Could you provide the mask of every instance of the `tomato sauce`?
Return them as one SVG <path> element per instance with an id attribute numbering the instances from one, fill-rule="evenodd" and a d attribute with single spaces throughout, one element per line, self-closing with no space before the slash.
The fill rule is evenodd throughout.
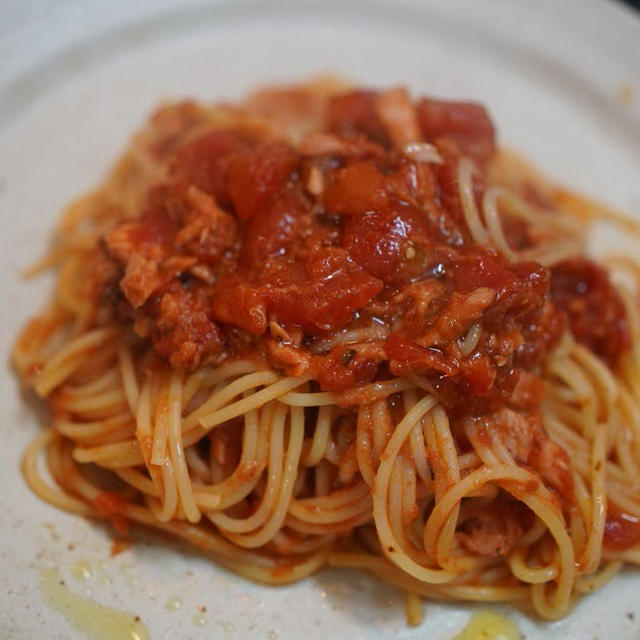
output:
<path id="1" fill-rule="evenodd" d="M 112 491 L 104 491 L 97 496 L 93 502 L 93 504 L 99 517 L 111 521 L 117 533 L 124 536 L 128 535 L 129 527 L 129 523 L 124 513 L 127 504 L 125 499 L 119 493 Z"/>
<path id="2" fill-rule="evenodd" d="M 604 531 L 603 542 L 603 546 L 612 551 L 624 551 L 634 546 L 640 542 L 640 520 L 627 514 L 611 511 L 607 513 Z"/>
<path id="3" fill-rule="evenodd" d="M 552 268 L 552 279 L 551 296 L 555 305 L 567 313 L 572 332 L 577 339 L 610 363 L 614 363 L 621 352 L 629 348 L 631 343 L 623 302 L 611 284 L 607 274 L 600 266 L 584 258 L 561 262 Z"/>
<path id="4" fill-rule="evenodd" d="M 568 322 L 576 338 L 611 363 L 630 345 L 624 309 L 605 272 L 586 258 L 562 263 L 550 270 L 535 262 L 510 263 L 496 251 L 473 243 L 464 221 L 457 183 L 458 160 L 468 156 L 475 164 L 473 188 L 479 206 L 485 187 L 486 171 L 496 149 L 494 127 L 485 109 L 478 104 L 421 99 L 412 104 L 424 142 L 434 145 L 442 162 L 419 162 L 394 146 L 373 91 L 352 91 L 329 100 L 320 137 L 296 147 L 254 130 L 206 130 L 165 147 L 166 179 L 150 189 L 140 217 L 120 223 L 102 239 L 105 251 L 115 268 L 116 310 L 175 368 L 189 370 L 243 353 L 266 359 L 274 369 L 290 375 L 311 374 L 322 389 L 342 392 L 389 375 L 406 376 L 438 394 L 448 407 L 464 412 L 494 411 L 514 394 L 520 375 L 536 366 L 557 343 Z M 313 345 L 348 332 L 375 328 L 384 327 L 384 338 L 318 350 Z"/>

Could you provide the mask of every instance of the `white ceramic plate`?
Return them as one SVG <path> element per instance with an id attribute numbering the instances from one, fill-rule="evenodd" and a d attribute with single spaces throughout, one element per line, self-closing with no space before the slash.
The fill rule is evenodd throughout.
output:
<path id="1" fill-rule="evenodd" d="M 240 95 L 257 83 L 294 80 L 332 71 L 367 85 L 405 84 L 418 92 L 479 99 L 491 108 L 503 142 L 521 151 L 560 180 L 628 210 L 640 213 L 640 18 L 605 0 L 514 0 L 377 3 L 341 2 L 185 3 L 117 0 L 61 3 L 7 0 L 0 6 L 0 260 L 1 348 L 5 361 L 16 330 L 49 296 L 51 280 L 21 283 L 18 271 L 41 254 L 63 205 L 99 180 L 131 134 L 158 100 L 188 95 L 206 100 Z M 272 589 L 250 584 L 181 549 L 163 543 L 139 545 L 110 559 L 109 538 L 102 527 L 55 510 L 31 495 L 17 470 L 23 448 L 40 427 L 33 413 L 22 404 L 14 378 L 6 365 L 0 385 L 0 638 L 84 638 L 47 599 L 40 580 L 43 568 L 55 567 L 71 591 L 140 616 L 154 640 L 198 638 L 380 638 L 392 634 L 400 638 L 452 638 L 465 624 L 474 607 L 427 604 L 424 624 L 416 629 L 406 628 L 401 596 L 357 573 L 330 571 L 291 587 Z M 592 597 L 585 598 L 565 621 L 541 624 L 505 608 L 493 607 L 515 620 L 526 638 L 640 638 L 640 572 L 629 571 Z M 82 568 L 92 568 L 90 578 L 77 581 Z M 165 606 L 177 597 L 183 602 L 178 610 Z"/>

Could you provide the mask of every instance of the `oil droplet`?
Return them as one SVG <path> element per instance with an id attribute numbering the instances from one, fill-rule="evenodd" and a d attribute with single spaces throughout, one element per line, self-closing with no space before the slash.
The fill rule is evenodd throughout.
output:
<path id="1" fill-rule="evenodd" d="M 97 640 L 151 640 L 147 629 L 134 614 L 116 610 L 84 597 L 75 594 L 65 586 L 63 581 L 59 577 L 57 570 L 52 568 L 41 569 L 41 587 L 48 604 L 64 615 L 70 623 L 79 631 Z"/>
<path id="2" fill-rule="evenodd" d="M 199 626 L 205 626 L 207 623 L 207 619 L 205 615 L 201 614 L 196 614 L 193 619 L 193 623 Z"/>
<path id="3" fill-rule="evenodd" d="M 80 581 L 85 581 L 89 580 L 92 576 L 91 566 L 89 562 L 85 561 L 79 561 L 70 567 L 70 572 L 74 579 Z"/>
<path id="4" fill-rule="evenodd" d="M 109 567 L 108 563 L 103 560 L 97 563 L 95 573 L 98 584 L 102 584 L 103 585 L 111 583 L 111 579 L 108 574 L 107 571 Z"/>
<path id="5" fill-rule="evenodd" d="M 270 640 L 277 640 L 279 637 L 279 632 L 276 630 L 269 630 L 267 634 L 267 639 Z"/>
<path id="6" fill-rule="evenodd" d="M 168 611 L 174 611 L 180 609 L 182 605 L 182 601 L 180 598 L 176 597 L 172 597 L 167 601 L 165 605 L 165 609 Z"/>
<path id="7" fill-rule="evenodd" d="M 231 622 L 224 620 L 226 621 L 218 621 L 218 625 L 222 628 L 223 631 L 228 633 L 234 630 L 233 624 Z"/>
<path id="8" fill-rule="evenodd" d="M 517 626 L 509 619 L 497 613 L 487 610 L 474 613 L 466 627 L 456 636 L 455 640 L 520 640 L 521 635 Z"/>
<path id="9" fill-rule="evenodd" d="M 138 586 L 138 581 L 133 571 L 133 566 L 127 563 L 123 563 L 120 567 L 120 572 L 125 578 L 125 583 L 129 586 Z"/>

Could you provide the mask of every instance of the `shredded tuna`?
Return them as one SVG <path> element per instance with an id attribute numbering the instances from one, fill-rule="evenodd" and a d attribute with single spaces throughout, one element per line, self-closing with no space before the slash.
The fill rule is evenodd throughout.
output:
<path id="1" fill-rule="evenodd" d="M 167 358 L 173 367 L 182 370 L 192 370 L 198 367 L 205 356 L 217 354 L 221 349 L 221 333 L 217 325 L 212 321 L 209 308 L 205 301 L 196 295 L 190 295 L 178 285 L 172 285 L 162 296 L 157 304 L 155 321 L 149 326 L 154 347 L 159 354 Z"/>
<path id="2" fill-rule="evenodd" d="M 403 150 L 404 155 L 413 160 L 423 163 L 429 163 L 442 164 L 443 160 L 435 146 L 431 144 L 422 142 L 411 142 L 406 144 Z"/>
<path id="3" fill-rule="evenodd" d="M 522 534 L 523 529 L 515 515 L 506 508 L 500 508 L 500 505 L 491 505 L 478 510 L 462 524 L 457 534 L 459 540 L 470 552 L 487 557 L 499 557 L 508 555 Z"/>
<path id="4" fill-rule="evenodd" d="M 383 149 L 377 144 L 373 143 L 363 136 L 356 136 L 348 139 L 332 133 L 316 131 L 307 135 L 302 141 L 299 148 L 302 154 L 308 156 L 327 156 L 350 157 L 378 156 L 383 153 Z"/>
<path id="5" fill-rule="evenodd" d="M 158 269 L 158 264 L 156 261 L 143 258 L 140 254 L 133 254 L 127 264 L 125 274 L 120 283 L 121 289 L 133 307 L 137 308 L 144 304 L 154 291 L 159 288 L 162 282 Z"/>
<path id="6" fill-rule="evenodd" d="M 183 223 L 175 238 L 175 244 L 204 260 L 216 262 L 224 250 L 228 249 L 233 243 L 236 230 L 236 224 L 233 217 L 218 207 L 213 197 L 192 185 L 188 189 L 186 193 L 187 202 L 192 208 L 185 214 Z"/>
<path id="7" fill-rule="evenodd" d="M 487 426 L 505 446 L 517 464 L 528 466 L 538 473 L 546 486 L 559 494 L 570 503 L 574 502 L 573 481 L 570 462 L 566 452 L 562 447 L 546 436 L 539 418 L 535 413 L 523 413 L 507 408 L 503 408 L 487 419 Z"/>
<path id="8" fill-rule="evenodd" d="M 527 463 L 538 472 L 545 483 L 571 504 L 575 501 L 574 494 L 573 477 L 569 458 L 565 450 L 555 442 L 545 437 L 539 441 L 533 449 Z"/>
<path id="9" fill-rule="evenodd" d="M 305 352 L 289 344 L 271 339 L 266 339 L 266 346 L 269 357 L 275 369 L 282 372 L 287 375 L 296 377 L 304 375 L 309 369 L 312 357 Z"/>
<path id="10" fill-rule="evenodd" d="M 507 408 L 503 408 L 491 417 L 489 428 L 495 431 L 502 442 L 517 463 L 524 464 L 528 462 L 534 443 L 544 437 L 541 426 L 536 419 Z"/>
<path id="11" fill-rule="evenodd" d="M 464 335 L 474 322 L 480 318 L 485 310 L 492 304 L 496 296 L 495 291 L 481 286 L 466 296 L 454 293 L 437 319 L 423 338 L 416 341 L 422 346 L 441 346 Z"/>
<path id="12" fill-rule="evenodd" d="M 397 88 L 381 92 L 378 96 L 375 104 L 376 112 L 386 130 L 387 134 L 396 148 L 402 149 L 409 143 L 420 141 L 422 136 L 415 108 L 409 98 L 407 91 L 401 88 Z"/>

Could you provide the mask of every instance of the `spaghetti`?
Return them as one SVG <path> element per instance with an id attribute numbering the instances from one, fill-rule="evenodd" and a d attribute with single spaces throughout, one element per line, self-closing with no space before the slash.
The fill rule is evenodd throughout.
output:
<path id="1" fill-rule="evenodd" d="M 26 326 L 14 346 L 14 364 L 24 382 L 48 402 L 51 424 L 29 446 L 22 461 L 25 479 L 40 497 L 65 510 L 110 521 L 121 536 L 132 522 L 182 538 L 233 571 L 259 582 L 281 584 L 301 579 L 328 565 L 363 569 L 406 591 L 409 622 L 421 621 L 420 600 L 513 602 L 551 620 L 565 615 L 577 598 L 607 582 L 625 563 L 640 563 L 640 324 L 637 305 L 639 266 L 622 256 L 609 262 L 614 278 L 584 255 L 588 223 L 603 219 L 638 230 L 611 211 L 548 184 L 515 156 L 496 150 L 492 123 L 480 105 L 425 99 L 412 102 L 405 91 L 347 91 L 317 86 L 262 90 L 238 106 L 205 107 L 186 101 L 157 110 L 104 183 L 65 211 L 52 253 L 33 270 L 56 267 L 60 276 L 52 303 Z M 40 454 L 45 453 L 50 479 L 41 473 Z"/>

